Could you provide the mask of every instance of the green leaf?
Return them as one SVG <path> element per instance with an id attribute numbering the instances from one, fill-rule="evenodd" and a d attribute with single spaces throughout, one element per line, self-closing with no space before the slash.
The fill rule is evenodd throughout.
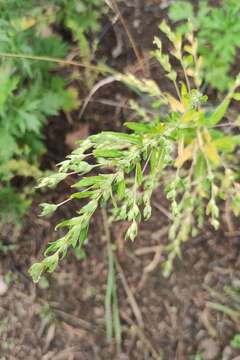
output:
<path id="1" fill-rule="evenodd" d="M 34 282 L 37 283 L 39 281 L 42 274 L 44 270 L 44 264 L 42 263 L 37 263 L 33 264 L 30 268 L 29 271 L 28 271 Z"/>
<path id="2" fill-rule="evenodd" d="M 59 223 L 55 228 L 55 230 L 57 230 L 62 228 L 69 227 L 81 224 L 83 219 L 82 220 L 82 216 L 78 216 L 67 220 L 65 220 Z"/>
<path id="3" fill-rule="evenodd" d="M 122 179 L 119 183 L 118 181 L 117 190 L 117 195 L 119 199 L 119 200 L 123 199 L 125 194 L 126 188 L 126 186 L 125 179 Z"/>
<path id="4" fill-rule="evenodd" d="M 13 155 L 18 153 L 19 152 L 19 148 L 15 137 L 6 129 L 2 126 L 0 126 L 0 157 L 1 161 L 6 161 L 10 159 Z"/>
<path id="5" fill-rule="evenodd" d="M 37 188 L 48 187 L 53 188 L 59 183 L 67 177 L 69 175 L 66 173 L 57 173 L 47 177 L 46 177 L 40 180 L 39 184 L 38 184 Z"/>
<path id="6" fill-rule="evenodd" d="M 132 134 L 127 134 L 115 132 L 105 132 L 106 134 L 111 135 L 113 139 L 121 140 L 122 141 L 132 144 L 140 145 L 142 143 L 141 139 L 138 135 Z"/>
<path id="7" fill-rule="evenodd" d="M 71 195 L 70 197 L 74 199 L 82 199 L 90 197 L 96 192 L 92 191 L 81 191 L 83 192 L 78 192 Z"/>
<path id="8" fill-rule="evenodd" d="M 137 163 L 136 168 L 136 176 L 137 184 L 140 186 L 142 184 L 143 178 L 142 169 L 140 163 Z"/>
<path id="9" fill-rule="evenodd" d="M 165 20 L 163 20 L 160 25 L 159 28 L 168 38 L 172 43 L 175 43 L 176 39 L 177 41 L 177 37 L 176 35 L 171 29 L 168 25 Z"/>
<path id="10" fill-rule="evenodd" d="M 81 104 L 80 100 L 78 98 L 78 93 L 77 89 L 73 87 L 69 87 L 65 92 L 64 97 L 64 101 L 65 99 L 63 106 L 64 111 L 68 112 L 72 110 L 79 109 L 79 108 Z"/>
<path id="11" fill-rule="evenodd" d="M 154 172 L 156 169 L 157 164 L 158 160 L 158 150 L 156 149 L 155 148 L 152 152 L 150 159 L 150 167 L 151 173 L 155 173 Z"/>
<path id="12" fill-rule="evenodd" d="M 112 158 L 116 158 L 123 157 L 125 152 L 112 149 L 96 149 L 98 150 L 94 150 L 93 153 L 95 157 Z"/>
<path id="13" fill-rule="evenodd" d="M 171 6 L 170 5 L 169 16 L 171 20 L 176 22 L 176 21 L 192 19 L 194 16 L 193 8 L 192 4 L 186 1 L 176 1 L 178 2 L 173 2 Z"/>
<path id="14" fill-rule="evenodd" d="M 197 157 L 197 159 L 194 170 L 194 176 L 196 179 L 201 178 L 205 178 L 205 175 L 207 171 L 207 167 L 206 160 L 203 154 L 201 153 L 199 153 Z"/>
<path id="15" fill-rule="evenodd" d="M 144 133 L 149 132 L 150 128 L 149 125 L 148 125 L 141 123 L 131 122 L 128 122 L 124 123 L 125 126 L 130 129 L 138 133 Z"/>
<path id="16" fill-rule="evenodd" d="M 234 93 L 232 97 L 234 100 L 239 101 L 240 101 L 240 92 L 236 93 Z"/>
<path id="17" fill-rule="evenodd" d="M 89 226 L 89 224 L 86 225 L 86 226 L 82 228 L 79 236 L 79 245 L 81 246 L 86 242 L 88 234 Z"/>
<path id="18" fill-rule="evenodd" d="M 45 96 L 43 98 L 41 102 L 40 109 L 47 115 L 57 115 L 62 105 L 62 98 L 59 94 L 51 92 L 47 92 Z"/>
<path id="19" fill-rule="evenodd" d="M 45 251 L 44 254 L 45 258 L 46 257 L 55 253 L 62 248 L 65 247 L 66 243 L 66 239 L 67 238 L 63 237 L 59 239 L 49 244 L 49 245 Z"/>
<path id="20" fill-rule="evenodd" d="M 130 226 L 126 234 L 126 238 L 125 236 L 126 240 L 128 238 L 132 241 L 134 241 L 135 237 L 136 238 L 138 230 L 138 227 L 136 221 L 134 221 Z"/>
<path id="21" fill-rule="evenodd" d="M 217 125 L 223 118 L 229 106 L 230 102 L 230 100 L 228 96 L 223 101 L 210 116 L 206 119 L 207 125 L 212 126 Z"/>
<path id="22" fill-rule="evenodd" d="M 54 272 L 58 264 L 59 258 L 59 257 L 58 253 L 56 253 L 52 255 L 47 257 L 43 260 L 43 263 L 45 268 L 44 270 L 51 273 Z"/>
<path id="23" fill-rule="evenodd" d="M 79 213 L 82 214 L 92 214 L 96 209 L 98 205 L 98 201 L 95 199 L 94 199 L 89 202 L 89 203 L 82 207 Z"/>
<path id="24" fill-rule="evenodd" d="M 94 166 L 89 164 L 87 163 L 89 162 L 81 161 L 75 161 L 74 163 L 70 163 L 68 168 L 75 172 L 83 174 L 85 174 L 91 171 L 92 170 Z"/>
<path id="25" fill-rule="evenodd" d="M 99 176 L 95 176 L 85 177 L 81 180 L 73 185 L 71 186 L 74 188 L 78 188 L 91 186 L 99 184 L 105 181 L 106 180 L 106 176 L 102 175 L 97 175 Z"/>
<path id="26" fill-rule="evenodd" d="M 233 347 L 235 349 L 240 349 L 240 334 L 236 334 L 232 340 L 231 341 L 231 347 Z"/>
<path id="27" fill-rule="evenodd" d="M 232 153 L 237 145 L 240 145 L 240 135 L 236 135 L 234 136 L 225 136 L 221 138 L 217 139 L 212 142 L 216 147 L 220 151 Z"/>
<path id="28" fill-rule="evenodd" d="M 39 205 L 43 208 L 42 209 L 41 216 L 46 216 L 52 214 L 57 210 L 58 206 L 58 205 L 46 203 L 43 203 Z"/>

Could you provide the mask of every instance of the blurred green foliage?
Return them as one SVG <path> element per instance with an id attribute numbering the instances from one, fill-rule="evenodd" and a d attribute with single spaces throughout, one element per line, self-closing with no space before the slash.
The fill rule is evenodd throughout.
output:
<path id="1" fill-rule="evenodd" d="M 226 91 L 233 81 L 231 74 L 232 66 L 236 59 L 236 55 L 237 51 L 240 46 L 240 20 L 240 2 L 237 0 L 222 0 L 220 5 L 214 6 L 210 5 L 210 1 L 200 0 L 197 12 L 194 11 L 194 7 L 191 1 L 177 1 L 173 2 L 170 8 L 169 15 L 170 19 L 174 22 L 182 21 L 177 30 L 182 33 L 186 34 L 192 26 L 198 33 L 197 37 L 198 41 L 199 53 L 203 58 L 203 69 L 205 80 L 213 87 L 220 91 Z"/>
<path id="2" fill-rule="evenodd" d="M 20 191 L 19 186 L 15 188 L 16 179 L 24 177 L 26 183 L 39 176 L 39 160 L 45 149 L 44 145 L 43 128 L 49 117 L 57 115 L 61 110 L 68 111 L 79 107 L 77 90 L 69 85 L 70 80 L 56 72 L 56 64 L 51 62 L 34 61 L 23 58 L 8 58 L 0 57 L 0 220 L 17 222 L 19 217 L 24 214 L 30 202 L 27 195 L 29 192 L 25 185 Z M 62 30 L 67 28 L 72 38 L 74 47 L 76 40 L 79 47 L 79 54 L 85 61 L 89 61 L 90 51 L 86 36 L 90 32 L 96 32 L 99 28 L 98 20 L 102 10 L 103 0 L 68 0 L 38 1 L 12 0 L 0 1 L 0 53 L 7 53 L 43 56 L 58 58 L 65 58 L 71 46 L 61 35 Z"/>

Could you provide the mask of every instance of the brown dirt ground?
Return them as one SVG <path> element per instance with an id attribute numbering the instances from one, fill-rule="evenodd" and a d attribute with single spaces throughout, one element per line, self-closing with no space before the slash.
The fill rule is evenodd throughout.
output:
<path id="1" fill-rule="evenodd" d="M 104 303 L 107 275 L 106 243 L 101 212 L 94 217 L 84 259 L 79 260 L 71 253 L 61 264 L 55 273 L 45 277 L 39 285 L 34 285 L 28 275 L 27 270 L 31 262 L 40 257 L 47 242 L 55 240 L 57 235 L 52 228 L 60 219 L 72 216 L 78 204 L 71 207 L 66 206 L 50 219 L 43 219 L 38 217 L 39 212 L 38 203 L 48 201 L 60 201 L 64 199 L 68 190 L 67 184 L 62 184 L 58 190 L 51 193 L 38 193 L 20 232 L 9 226 L 4 228 L 1 236 L 4 244 L 15 243 L 16 249 L 0 256 L 0 293 L 3 287 L 2 282 L 8 286 L 0 297 L 0 359 L 47 360 L 136 360 L 162 359 L 167 360 L 200 360 L 196 355 L 201 353 L 203 360 L 239 360 L 240 352 L 229 345 L 232 337 L 240 332 L 240 272 L 239 237 L 229 238 L 224 234 L 224 223 L 220 232 L 214 233 L 207 229 L 200 235 L 184 245 L 181 260 L 176 261 L 174 271 L 168 280 L 163 277 L 161 271 L 162 247 L 165 242 L 168 219 L 158 204 L 167 208 L 160 190 L 156 192 L 153 201 L 155 205 L 151 220 L 141 225 L 141 230 L 138 237 L 134 243 L 123 243 L 125 224 L 118 223 L 111 227 L 111 240 L 117 244 L 116 255 L 121 266 L 128 289 L 127 294 L 121 276 L 117 276 L 119 305 L 123 332 L 123 341 L 120 349 L 113 343 L 108 345 L 106 341 L 104 315 Z M 166 12 L 164 5 L 167 1 L 132 1 L 124 1 L 123 13 L 142 52 L 146 51 L 151 47 L 153 35 L 157 32 L 157 25 Z M 123 69 L 129 68 L 135 61 L 124 32 L 119 24 L 115 24 L 115 31 L 111 26 L 102 36 L 100 44 L 102 53 L 111 61 L 111 65 Z M 79 130 L 79 122 L 75 121 L 70 125 L 63 117 L 51 120 L 46 130 L 49 153 L 44 160 L 45 166 L 50 166 L 62 159 L 69 150 L 64 142 L 67 134 Z M 89 132 L 120 127 L 126 112 L 119 107 L 110 107 L 96 103 L 90 103 L 84 115 L 82 122 L 86 124 Z M 128 95 L 122 88 L 111 85 L 105 89 L 101 89 L 94 99 L 110 99 L 125 103 Z M 112 51 L 116 44 L 116 31 L 122 39 L 122 47 L 119 55 L 116 59 L 112 58 Z M 129 297 L 129 292 L 137 301 L 134 307 Z M 216 310 L 219 304 L 227 306 Z M 153 67 L 151 70 L 155 75 L 157 70 Z"/>

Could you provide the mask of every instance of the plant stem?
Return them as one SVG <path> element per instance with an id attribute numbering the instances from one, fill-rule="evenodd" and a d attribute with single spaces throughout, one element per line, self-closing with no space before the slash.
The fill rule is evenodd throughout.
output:
<path id="1" fill-rule="evenodd" d="M 39 61 L 52 62 L 57 63 L 63 65 L 70 65 L 85 68 L 91 69 L 96 71 L 100 71 L 100 67 L 94 65 L 88 64 L 84 64 L 77 61 L 67 60 L 52 57 L 33 55 L 22 54 L 12 53 L 6 53 L 0 52 L 0 57 L 9 58 L 15 58 L 31 60 L 35 61 Z M 112 72 L 111 70 L 106 68 L 106 72 Z"/>

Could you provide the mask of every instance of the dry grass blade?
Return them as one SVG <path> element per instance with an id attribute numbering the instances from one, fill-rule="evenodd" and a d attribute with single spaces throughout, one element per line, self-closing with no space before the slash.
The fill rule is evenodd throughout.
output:
<path id="1" fill-rule="evenodd" d="M 57 63 L 63 65 L 74 66 L 83 68 L 87 68 L 92 70 L 99 71 L 101 67 L 93 65 L 89 64 L 84 64 L 80 62 L 77 61 L 67 60 L 51 57 L 44 56 L 30 55 L 24 54 L 10 53 L 6 53 L 0 52 L 0 57 L 7 58 L 16 58 L 30 60 L 37 61 L 52 62 Z M 104 68 L 105 71 L 107 71 L 107 68 Z"/>
<path id="2" fill-rule="evenodd" d="M 71 314 L 69 314 L 63 311 L 58 309 L 54 309 L 54 312 L 60 319 L 73 326 L 76 326 L 84 329 L 91 332 L 93 331 L 93 327 L 94 327 L 91 323 L 78 317 Z"/>
<path id="3" fill-rule="evenodd" d="M 79 113 L 79 118 L 80 120 L 82 116 L 85 111 L 86 108 L 88 104 L 93 96 L 100 88 L 113 82 L 117 80 L 115 78 L 114 76 L 110 76 L 101 80 L 96 84 L 94 86 L 91 90 L 89 94 L 85 100 L 83 105 Z"/>
<path id="4" fill-rule="evenodd" d="M 116 259 L 116 264 L 119 276 L 122 283 L 124 289 L 128 298 L 129 304 L 130 302 L 131 307 L 136 319 L 138 324 L 140 328 L 144 328 L 144 324 L 141 312 L 136 301 L 134 296 L 127 282 L 126 278 L 122 269 L 118 261 Z"/>
<path id="5" fill-rule="evenodd" d="M 129 324 L 130 324 L 134 333 L 136 333 L 141 342 L 145 345 L 146 349 L 151 353 L 153 359 L 156 360 L 163 360 L 163 358 L 159 351 L 155 350 L 155 349 L 150 341 L 149 341 L 144 332 L 143 329 L 136 325 L 132 319 L 125 313 L 121 312 L 121 315 L 124 320 Z"/>
<path id="6" fill-rule="evenodd" d="M 239 324 L 240 322 L 240 312 L 233 309 L 225 305 L 219 303 L 207 302 L 206 304 L 208 307 L 217 311 L 219 311 L 226 315 L 228 315 L 235 323 Z"/>
<path id="7" fill-rule="evenodd" d="M 156 248 L 154 257 L 152 261 L 144 268 L 144 272 L 147 273 L 149 273 L 155 270 L 161 261 L 162 259 L 162 250 L 163 250 L 161 245 L 160 245 Z"/>

